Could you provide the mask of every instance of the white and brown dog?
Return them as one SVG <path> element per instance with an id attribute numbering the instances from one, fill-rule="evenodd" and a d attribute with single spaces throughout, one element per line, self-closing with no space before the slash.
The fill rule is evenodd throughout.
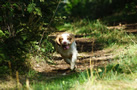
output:
<path id="1" fill-rule="evenodd" d="M 73 70 L 74 70 L 75 66 L 75 63 L 77 59 L 77 54 L 78 54 L 76 46 L 75 39 L 74 35 L 69 33 L 64 33 L 57 35 L 57 36 L 55 40 L 56 44 L 56 48 L 57 52 L 61 54 L 61 55 L 65 61 L 66 63 L 70 64 L 70 69 Z"/>

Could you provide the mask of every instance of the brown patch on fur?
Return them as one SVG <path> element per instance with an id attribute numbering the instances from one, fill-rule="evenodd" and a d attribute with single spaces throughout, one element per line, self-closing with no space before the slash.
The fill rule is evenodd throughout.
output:
<path id="1" fill-rule="evenodd" d="M 69 34 L 68 41 L 69 39 L 71 43 L 73 43 L 75 38 L 76 37 L 72 34 Z"/>
<path id="2" fill-rule="evenodd" d="M 63 39 L 64 38 L 60 35 L 64 34 L 62 33 L 58 35 L 57 34 L 55 41 L 55 43 L 56 41 L 58 45 L 61 45 L 61 43 Z M 69 33 L 68 32 L 69 35 L 67 39 L 71 42 L 71 45 L 74 41 L 75 37 L 73 34 Z"/>
<path id="3" fill-rule="evenodd" d="M 60 43 L 63 39 L 61 35 L 57 35 L 56 39 L 55 40 L 56 43 L 60 45 L 62 44 Z"/>

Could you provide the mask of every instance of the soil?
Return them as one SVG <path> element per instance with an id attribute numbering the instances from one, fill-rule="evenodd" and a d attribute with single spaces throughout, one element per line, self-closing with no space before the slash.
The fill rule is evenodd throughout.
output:
<path id="1" fill-rule="evenodd" d="M 113 49 L 103 49 L 103 45 L 95 42 L 97 41 L 93 38 L 83 38 L 83 35 L 76 35 L 75 38 L 77 44 L 77 48 L 78 52 L 79 52 L 77 61 L 76 62 L 76 67 L 75 71 L 71 71 L 70 69 L 70 65 L 69 65 L 64 61 L 60 55 L 55 52 L 52 56 L 52 64 L 42 63 L 43 64 L 38 64 L 35 66 L 34 67 L 35 70 L 43 74 L 48 78 L 53 78 L 57 76 L 60 76 L 83 71 L 92 67 L 95 68 L 100 67 L 106 65 L 111 62 L 116 55 L 116 54 L 111 53 L 113 52 Z M 137 33 L 137 23 L 133 24 L 123 24 L 125 25 L 120 24 L 117 26 L 113 26 L 107 28 L 115 29 L 115 28 L 119 29 L 123 29 L 128 33 Z M 52 33 L 49 37 L 53 39 L 55 39 L 55 37 L 58 33 L 62 33 L 60 32 L 55 32 L 57 33 Z"/>
<path id="2" fill-rule="evenodd" d="M 37 64 L 35 64 L 33 68 L 40 73 L 45 75 L 48 78 L 54 78 L 59 76 L 66 75 L 77 72 L 80 72 L 90 68 L 92 66 L 94 68 L 106 65 L 106 64 L 111 62 L 115 56 L 110 52 L 114 51 L 110 49 L 104 50 L 104 49 L 102 50 L 103 45 L 101 45 L 95 42 L 95 40 L 91 38 L 83 38 L 83 35 L 77 35 L 74 37 L 76 37 L 75 39 L 77 44 L 77 48 L 78 52 L 79 52 L 77 61 L 76 62 L 76 67 L 75 71 L 71 71 L 70 69 L 70 65 L 66 63 L 60 55 L 61 54 L 59 54 L 55 52 L 53 54 L 51 57 L 52 57 L 52 64 L 51 64 L 44 62 L 40 62 Z M 55 34 L 54 34 L 49 37 L 55 38 L 55 37 L 56 32 Z"/>

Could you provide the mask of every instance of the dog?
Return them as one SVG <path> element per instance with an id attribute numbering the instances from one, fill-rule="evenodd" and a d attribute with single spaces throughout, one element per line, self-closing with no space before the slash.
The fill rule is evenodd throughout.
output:
<path id="1" fill-rule="evenodd" d="M 69 33 L 62 33 L 58 35 L 57 34 L 55 41 L 56 45 L 56 49 L 59 54 L 61 54 L 62 58 L 64 59 L 66 63 L 70 64 L 70 69 L 73 70 L 75 69 L 75 63 L 77 59 L 78 52 L 76 47 L 75 36 L 73 34 Z"/>

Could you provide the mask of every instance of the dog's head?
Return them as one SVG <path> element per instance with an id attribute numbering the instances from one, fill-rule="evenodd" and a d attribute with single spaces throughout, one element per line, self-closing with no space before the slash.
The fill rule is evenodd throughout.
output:
<path id="1" fill-rule="evenodd" d="M 68 49 L 69 49 L 71 44 L 74 42 L 74 38 L 75 38 L 73 34 L 67 33 L 64 33 L 57 35 L 56 40 L 55 40 L 57 44 L 63 47 L 63 49 L 67 50 Z"/>

